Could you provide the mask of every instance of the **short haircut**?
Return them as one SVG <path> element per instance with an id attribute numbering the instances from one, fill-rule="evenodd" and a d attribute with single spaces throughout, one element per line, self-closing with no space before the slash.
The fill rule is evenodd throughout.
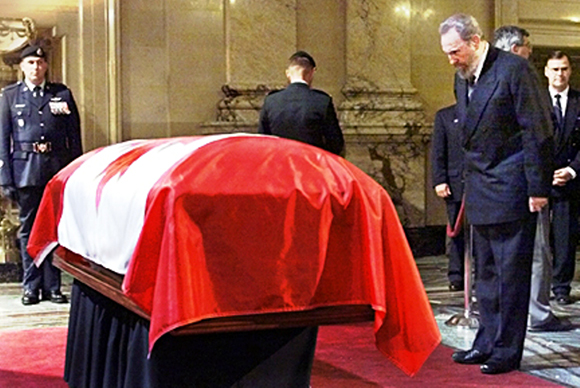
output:
<path id="1" fill-rule="evenodd" d="M 439 27 L 439 31 L 440 35 L 446 34 L 449 30 L 454 29 L 457 31 L 461 39 L 465 41 L 468 41 L 475 36 L 479 36 L 483 38 L 483 34 L 481 29 L 477 21 L 473 16 L 465 14 L 459 13 L 449 17 L 445 21 L 441 23 Z"/>
<path id="2" fill-rule="evenodd" d="M 512 45 L 520 46 L 524 46 L 525 42 L 525 38 L 530 36 L 527 30 L 517 26 L 513 25 L 505 25 L 507 26 L 502 26 L 497 29 L 494 34 L 494 40 L 493 44 L 495 47 L 505 51 L 511 51 Z"/>
<path id="3" fill-rule="evenodd" d="M 316 64 L 314 60 L 311 55 L 304 51 L 296 51 L 289 59 L 289 66 L 295 65 L 299 66 L 305 69 L 310 70 L 316 67 Z"/>
<path id="4" fill-rule="evenodd" d="M 567 58 L 571 66 L 571 61 L 569 55 L 563 51 L 559 50 L 555 50 L 555 51 L 550 52 L 546 60 L 546 64 L 549 60 L 554 59 L 560 59 Z"/>

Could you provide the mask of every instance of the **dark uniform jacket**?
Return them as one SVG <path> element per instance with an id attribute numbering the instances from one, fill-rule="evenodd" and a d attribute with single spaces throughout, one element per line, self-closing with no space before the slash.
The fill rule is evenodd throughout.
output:
<path id="1" fill-rule="evenodd" d="M 274 135 L 307 143 L 321 148 L 336 154 L 340 154 L 344 146 L 344 141 L 335 110 L 331 97 L 323 91 L 312 89 L 305 83 L 292 83 L 285 89 L 270 93 L 266 98 L 260 114 L 258 133 Z"/>
<path id="2" fill-rule="evenodd" d="M 432 163 L 432 179 L 434 187 L 440 184 L 447 183 L 451 191 L 451 196 L 445 200 L 458 202 L 462 202 L 463 190 L 463 175 L 464 157 L 461 138 L 461 131 L 455 110 L 455 105 L 441 109 L 437 112 L 435 118 L 432 141 L 431 159 Z"/>
<path id="3" fill-rule="evenodd" d="M 579 175 L 580 173 L 580 92 L 570 88 L 568 94 L 568 100 L 564 117 L 563 128 L 558 128 L 557 124 L 554 125 L 555 139 L 555 153 L 554 157 L 555 163 L 555 170 L 569 166 Z M 580 176 L 578 176 L 574 179 L 569 181 L 563 186 L 552 186 L 552 196 L 559 198 L 563 197 L 580 199 Z"/>
<path id="4" fill-rule="evenodd" d="M 458 117 L 463 131 L 463 145 L 465 152 L 465 179 L 466 215 L 473 225 L 496 224 L 520 220 L 529 215 L 528 197 L 549 197 L 553 172 L 553 157 L 554 147 L 552 122 L 549 112 L 541 101 L 543 97 L 533 70 L 525 59 L 490 46 L 480 76 L 468 101 L 467 81 L 456 75 L 455 84 Z"/>
<path id="5" fill-rule="evenodd" d="M 80 123 L 78 110 L 70 90 L 63 84 L 46 82 L 43 95 L 36 98 L 23 81 L 4 88 L 0 97 L 0 185 L 12 187 L 43 186 L 62 168 L 74 159 L 82 154 L 80 131 Z"/>

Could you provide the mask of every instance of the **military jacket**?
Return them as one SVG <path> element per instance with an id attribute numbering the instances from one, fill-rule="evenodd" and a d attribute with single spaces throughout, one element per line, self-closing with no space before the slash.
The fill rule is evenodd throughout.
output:
<path id="1" fill-rule="evenodd" d="M 43 93 L 31 91 L 23 81 L 3 88 L 0 98 L 0 185 L 20 188 L 30 186 L 43 186 L 61 169 L 74 159 L 82 154 L 79 113 L 71 91 L 63 84 L 46 82 Z"/>

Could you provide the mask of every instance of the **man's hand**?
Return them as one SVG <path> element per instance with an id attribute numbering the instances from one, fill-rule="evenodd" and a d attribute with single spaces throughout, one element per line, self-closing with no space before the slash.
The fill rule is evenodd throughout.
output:
<path id="1" fill-rule="evenodd" d="M 0 191 L 2 196 L 10 200 L 16 201 L 17 197 L 17 192 L 15 187 L 11 186 L 0 186 Z"/>
<path id="2" fill-rule="evenodd" d="M 445 198 L 451 195 L 451 192 L 448 184 L 447 183 L 443 183 L 436 186 L 435 185 L 435 190 L 437 195 L 442 198 Z"/>
<path id="3" fill-rule="evenodd" d="M 553 180 L 553 185 L 556 186 L 564 186 L 567 182 L 573 178 L 573 176 L 571 172 L 570 174 L 569 168 L 565 167 L 566 168 L 561 168 L 554 171 Z"/>
<path id="4" fill-rule="evenodd" d="M 548 204 L 548 198 L 542 197 L 530 197 L 529 200 L 529 206 L 530 212 L 539 212 L 542 208 Z"/>

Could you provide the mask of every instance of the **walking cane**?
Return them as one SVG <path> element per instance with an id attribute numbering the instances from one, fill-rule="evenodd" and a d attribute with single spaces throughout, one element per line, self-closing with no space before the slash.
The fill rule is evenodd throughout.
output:
<path id="1" fill-rule="evenodd" d="M 457 233 L 457 229 L 462 227 L 465 238 L 464 261 L 464 310 L 450 317 L 445 323 L 447 326 L 456 326 L 464 328 L 478 328 L 479 324 L 476 314 L 472 307 L 472 269 L 471 271 L 473 254 L 473 229 L 464 216 L 464 200 L 462 203 L 460 211 L 456 221 L 455 230 Z"/>

